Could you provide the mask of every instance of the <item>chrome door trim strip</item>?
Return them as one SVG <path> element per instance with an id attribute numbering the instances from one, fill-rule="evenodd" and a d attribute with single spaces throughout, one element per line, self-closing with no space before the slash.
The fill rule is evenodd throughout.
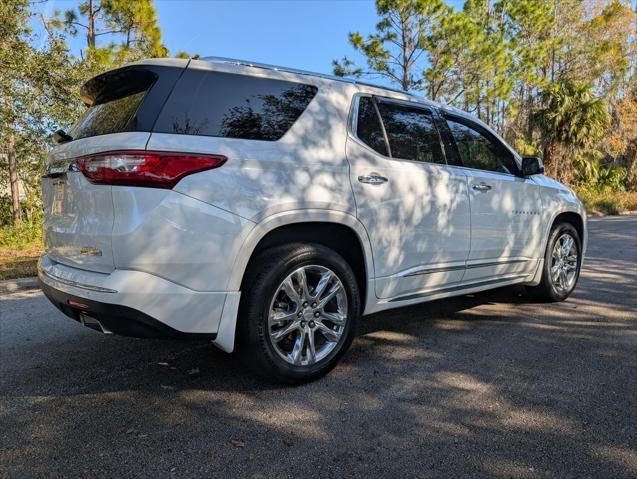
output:
<path id="1" fill-rule="evenodd" d="M 530 261 L 527 259 L 515 259 L 517 260 L 512 260 L 492 262 L 475 264 L 467 265 L 467 269 L 471 269 L 478 268 L 493 266 L 509 264 L 521 263 Z"/>
<path id="2" fill-rule="evenodd" d="M 450 287 L 438 289 L 430 291 L 406 295 L 394 298 L 389 300 L 390 303 L 395 302 L 406 301 L 433 296 L 438 294 L 472 289 L 476 287 L 479 287 L 501 283 L 509 283 L 514 280 L 523 278 L 529 275 L 526 274 L 520 274 L 522 275 L 509 276 L 509 277 L 473 283 Z"/>
<path id="3" fill-rule="evenodd" d="M 403 275 L 403 277 L 409 277 L 427 274 L 442 272 L 448 272 L 453 271 L 464 270 L 467 268 L 466 265 L 457 265 L 459 266 L 442 267 L 419 270 Z"/>
<path id="4" fill-rule="evenodd" d="M 461 265 L 455 266 L 434 268 L 424 269 L 408 273 L 401 277 L 408 277 L 426 274 L 471 269 L 494 266 L 527 262 L 531 260 L 525 259 L 516 259 L 512 260 L 502 261 L 481 263 L 466 265 Z"/>

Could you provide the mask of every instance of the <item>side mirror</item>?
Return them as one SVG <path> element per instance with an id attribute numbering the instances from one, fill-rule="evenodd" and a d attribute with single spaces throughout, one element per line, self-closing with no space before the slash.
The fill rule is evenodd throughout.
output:
<path id="1" fill-rule="evenodd" d="M 62 143 L 66 142 L 71 141 L 74 139 L 62 129 L 59 129 L 53 133 L 52 138 L 56 143 Z"/>
<path id="2" fill-rule="evenodd" d="M 522 175 L 525 177 L 531 176 L 536 174 L 540 174 L 544 173 L 544 168 L 542 160 L 538 157 L 522 157 Z"/>

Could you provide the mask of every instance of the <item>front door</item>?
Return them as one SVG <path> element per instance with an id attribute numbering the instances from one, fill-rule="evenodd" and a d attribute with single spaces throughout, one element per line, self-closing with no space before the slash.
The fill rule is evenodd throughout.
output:
<path id="1" fill-rule="evenodd" d="M 470 244 L 470 221 L 469 198 L 465 177 L 462 171 L 446 165 L 439 136 L 431 110 L 412 104 L 363 96 L 358 98 L 358 106 L 346 148 L 358 217 L 369 233 L 373 253 L 376 296 L 380 298 L 405 298 L 459 283 L 462 278 Z"/>
<path id="2" fill-rule="evenodd" d="M 514 278 L 528 275 L 536 265 L 541 235 L 541 200 L 538 187 L 532 179 L 516 176 L 518 167 L 512 152 L 494 135 L 480 125 L 465 118 L 447 116 L 447 123 L 457 146 L 457 150 L 468 179 L 471 211 L 471 247 L 463 282 L 485 281 Z"/>

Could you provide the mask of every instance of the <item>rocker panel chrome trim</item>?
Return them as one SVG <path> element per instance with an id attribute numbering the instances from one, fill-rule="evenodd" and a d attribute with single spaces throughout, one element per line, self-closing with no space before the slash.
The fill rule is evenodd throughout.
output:
<path id="1" fill-rule="evenodd" d="M 403 277 L 408 277 L 420 275 L 433 273 L 453 271 L 486 267 L 510 264 L 526 262 L 531 261 L 527 259 L 517 259 L 513 260 L 492 262 L 464 265 L 426 269 L 416 271 L 403 275 Z"/>
<path id="2" fill-rule="evenodd" d="M 447 293 L 457 291 L 468 290 L 477 287 L 501 283 L 508 283 L 514 280 L 524 278 L 529 275 L 525 274 L 517 275 L 492 280 L 484 281 L 445 288 L 424 292 L 411 294 L 394 298 L 389 300 L 390 303 L 403 301 L 407 301 L 436 295 L 442 293 Z"/>

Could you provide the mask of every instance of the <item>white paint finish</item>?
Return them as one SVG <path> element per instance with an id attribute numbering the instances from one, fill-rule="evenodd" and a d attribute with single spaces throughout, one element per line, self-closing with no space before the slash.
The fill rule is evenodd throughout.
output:
<path id="1" fill-rule="evenodd" d="M 470 232 L 470 209 L 465 176 L 455 168 L 421 162 L 392 159 L 379 155 L 351 136 L 347 142 L 347 153 L 351 168 L 350 178 L 356 199 L 358 217 L 370 236 L 374 256 L 376 293 L 379 298 L 388 298 L 448 283 L 455 283 L 461 280 L 463 271 L 458 270 L 442 273 L 407 276 L 411 272 L 424 269 L 433 269 L 464 264 L 469 252 Z M 357 177 L 374 174 L 389 178 L 386 183 L 378 185 L 361 183 Z"/>
<path id="2" fill-rule="evenodd" d="M 237 215 L 174 191 L 149 188 L 123 187 L 116 186 L 113 190 L 113 202 L 115 209 L 115 222 L 113 230 L 113 249 L 116 268 L 147 272 L 197 291 L 227 291 L 228 282 L 235 259 L 249 231 L 254 227 L 253 223 Z"/>
<path id="3" fill-rule="evenodd" d="M 234 352 L 235 338 L 235 333 L 241 292 L 230 292 L 227 293 L 216 337 L 213 343 L 218 347 L 225 352 L 230 353 Z"/>
<path id="4" fill-rule="evenodd" d="M 542 242 L 546 244 L 551 227 L 555 219 L 559 214 L 566 213 L 575 213 L 579 215 L 583 222 L 584 235 L 582 239 L 583 245 L 582 260 L 586 252 L 588 243 L 587 224 L 587 216 L 586 211 L 582 203 L 571 189 L 551 178 L 541 175 L 537 175 L 532 178 L 541 188 L 541 197 L 543 208 L 543 224 L 544 228 Z"/>
<path id="5" fill-rule="evenodd" d="M 467 264 L 470 268 L 466 271 L 463 281 L 469 281 L 494 278 L 507 274 L 520 273 L 529 273 L 536 264 L 530 260 L 543 255 L 543 246 L 541 242 L 543 228 L 542 217 L 542 205 L 540 195 L 540 187 L 530 179 L 525 179 L 510 175 L 464 168 L 468 181 L 471 210 L 471 249 Z M 474 186 L 486 185 L 492 189 L 485 191 L 475 190 Z M 489 265 L 482 267 L 476 267 L 485 263 Z"/>
<path id="6" fill-rule="evenodd" d="M 41 263 L 67 278 L 67 284 L 44 278 L 47 284 L 80 297 L 136 308 L 180 331 L 218 333 L 216 344 L 225 351 L 233 351 L 241 281 L 251 255 L 261 239 L 280 226 L 308 222 L 334 222 L 350 227 L 359 239 L 364 255 L 368 282 L 363 314 L 511 284 L 535 282 L 552 221 L 561 212 L 576 212 L 586 219 L 584 209 L 571 190 L 541 175 L 525 180 L 486 172 L 385 158 L 373 152 L 346 133 L 353 95 L 364 92 L 418 103 L 414 97 L 373 87 L 314 77 L 310 75 L 220 62 L 178 61 L 179 66 L 295 81 L 317 85 L 320 93 L 281 141 L 273 142 L 162 134 L 124 133 L 74 141 L 57 147 L 50 159 L 63 161 L 86 154 L 117 149 L 144 149 L 226 155 L 228 161 L 222 167 L 186 177 L 171 191 L 143 188 L 91 186 L 79 173 L 69 173 L 71 185 L 62 217 L 53 217 L 54 191 L 45 184 L 47 242 L 64 266 L 44 256 Z M 103 257 L 80 259 L 73 248 L 102 245 Z M 382 185 L 360 184 L 357 177 L 373 173 L 388 177 L 390 182 Z M 67 285 L 69 278 L 80 284 L 115 289 L 118 293 L 105 293 Z M 530 262 L 475 268 L 476 264 L 522 258 Z M 471 184 L 484 181 L 495 186 L 489 193 L 473 192 Z M 499 283 L 481 284 L 484 280 L 499 279 Z M 407 300 L 389 301 L 406 295 Z"/>
<path id="7" fill-rule="evenodd" d="M 260 141 L 202 136 L 188 136 L 153 133 L 148 144 L 150 150 L 189 152 L 224 155 L 229 159 L 221 168 L 186 177 L 176 186 L 175 190 L 256 222 L 273 214 L 290 210 L 316 208 L 354 212 L 355 206 L 348 177 L 349 169 L 344 149 L 350 100 L 356 89 L 353 85 L 303 77 L 274 71 L 259 71 L 259 76 L 305 82 L 319 87 L 319 91 L 306 110 L 279 141 Z M 201 61 L 200 69 L 244 73 L 246 68 L 233 65 L 214 65 Z"/>
<path id="8" fill-rule="evenodd" d="M 448 285 L 422 292 L 420 296 L 398 301 L 392 301 L 392 298 L 376 300 L 373 304 L 368 307 L 365 314 L 371 314 L 391 309 L 419 304 L 426 302 L 459 296 L 516 284 L 522 284 L 529 280 L 528 276 L 511 275 L 500 278 L 497 283 L 487 284 L 481 284 L 477 282 L 462 284 L 462 289 L 455 289 L 451 291 L 446 291 L 445 286 L 449 286 L 454 287 L 454 285 Z"/>
<path id="9" fill-rule="evenodd" d="M 269 233 L 282 226 L 299 223 L 318 222 L 337 223 L 351 228 L 359 239 L 365 261 L 366 276 L 371 281 L 373 277 L 374 263 L 370 241 L 366 230 L 357 218 L 353 215 L 345 212 L 322 209 L 306 209 L 289 211 L 274 214 L 260 221 L 248 234 L 236 258 L 228 286 L 229 291 L 236 290 L 240 288 L 243 275 L 252 254 L 259 242 Z M 372 304 L 376 299 L 373 289 L 367 288 L 366 305 Z"/>
<path id="10" fill-rule="evenodd" d="M 142 312 L 179 331 L 189 333 L 216 333 L 218 328 L 227 294 L 223 292 L 197 292 L 150 274 L 138 271 L 116 270 L 109 274 L 105 274 L 80 270 L 53 261 L 46 255 L 40 259 L 39 269 L 46 271 L 47 275 L 39 274 L 40 280 L 57 290 L 79 297 L 108 304 L 126 306 Z M 86 285 L 114 290 L 117 293 L 103 293 L 84 288 L 72 286 L 50 278 L 59 277 Z"/>
<path id="11" fill-rule="evenodd" d="M 80 268 L 103 272 L 111 272 L 114 268 L 112 245 L 112 233 L 114 217 L 110 185 L 92 185 L 81 173 L 69 171 L 55 178 L 43 177 L 42 182 L 44 213 L 44 241 L 47 252 L 58 261 Z M 59 145 L 54 149 L 47 159 L 47 170 L 52 164 L 65 171 L 72 160 L 78 157 L 99 152 L 118 149 L 138 149 L 143 150 L 149 137 L 149 133 L 119 133 L 77 140 Z M 82 248 L 100 255 L 82 253 Z"/>

